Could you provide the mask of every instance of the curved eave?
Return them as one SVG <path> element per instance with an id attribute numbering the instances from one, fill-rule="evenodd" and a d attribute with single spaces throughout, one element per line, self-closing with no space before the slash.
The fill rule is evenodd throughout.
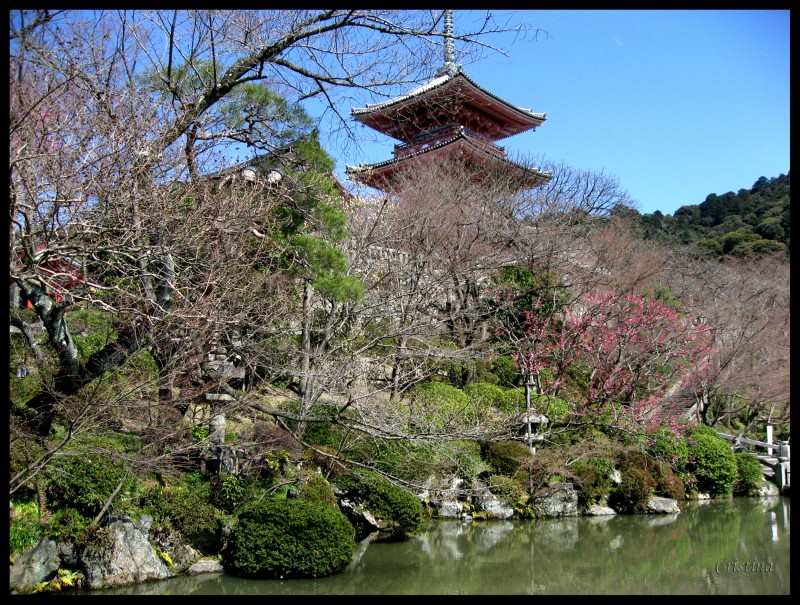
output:
<path id="1" fill-rule="evenodd" d="M 546 119 L 546 113 L 535 113 L 529 109 L 514 106 L 480 86 L 471 79 L 460 69 L 453 75 L 446 74 L 433 79 L 408 93 L 381 103 L 368 105 L 363 108 L 352 108 L 351 115 L 360 122 L 380 132 L 392 131 L 396 134 L 403 134 L 402 129 L 397 127 L 399 115 L 424 102 L 426 97 L 446 94 L 449 88 L 456 85 L 459 78 L 467 84 L 468 90 L 461 92 L 461 98 L 470 97 L 469 103 L 481 111 L 508 124 L 503 130 L 502 138 L 523 132 L 541 125 Z M 407 137 L 396 136 L 404 141 Z"/>
<path id="2" fill-rule="evenodd" d="M 467 146 L 474 157 L 489 163 L 499 162 L 522 174 L 521 184 L 525 184 L 527 188 L 534 188 L 550 181 L 552 173 L 548 171 L 543 172 L 536 169 L 529 168 L 506 158 L 492 154 L 463 134 L 459 134 L 439 144 L 400 158 L 393 158 L 376 164 L 364 164 L 357 166 L 346 166 L 346 174 L 354 180 L 375 188 L 380 189 L 390 184 L 394 175 L 404 170 L 404 166 L 409 166 L 417 159 L 426 156 L 430 159 L 445 152 L 450 153 L 446 148 L 456 146 Z"/>

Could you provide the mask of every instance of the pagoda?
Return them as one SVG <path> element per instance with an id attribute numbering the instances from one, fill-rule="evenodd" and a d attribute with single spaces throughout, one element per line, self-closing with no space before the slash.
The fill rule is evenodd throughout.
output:
<path id="1" fill-rule="evenodd" d="M 395 146 L 393 158 L 379 163 L 346 167 L 346 173 L 352 180 L 385 192 L 395 191 L 401 175 L 421 163 L 441 163 L 456 157 L 464 159 L 475 173 L 494 168 L 511 175 L 513 183 L 521 190 L 531 189 L 548 182 L 552 175 L 514 162 L 507 158 L 504 148 L 496 145 L 495 141 L 535 128 L 544 123 L 546 115 L 512 105 L 481 87 L 466 75 L 460 66 L 455 66 L 451 10 L 445 12 L 444 64 L 433 79 L 402 95 L 384 102 L 351 109 L 351 115 L 361 123 L 403 142 Z"/>

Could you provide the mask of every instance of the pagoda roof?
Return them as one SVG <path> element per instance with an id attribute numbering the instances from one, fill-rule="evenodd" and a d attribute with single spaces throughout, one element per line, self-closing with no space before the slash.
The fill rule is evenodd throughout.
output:
<path id="1" fill-rule="evenodd" d="M 400 96 L 375 104 L 369 104 L 362 108 L 352 108 L 351 113 L 357 120 L 374 129 L 408 142 L 418 131 L 413 124 L 409 124 L 408 113 L 432 98 L 438 98 L 449 93 L 465 103 L 474 107 L 497 123 L 495 139 L 511 136 L 541 125 L 546 119 L 546 113 L 536 113 L 529 109 L 514 106 L 479 85 L 465 74 L 460 66 L 456 67 L 451 65 L 449 69 L 441 69 L 438 76 Z M 459 83 L 466 84 L 465 88 L 456 85 Z"/>
<path id="2" fill-rule="evenodd" d="M 506 169 L 510 168 L 522 177 L 517 180 L 520 189 L 532 188 L 548 182 L 552 176 L 552 172 L 530 168 L 506 158 L 499 149 L 476 140 L 460 129 L 452 137 L 412 153 L 373 164 L 361 164 L 357 166 L 346 166 L 346 174 L 354 180 L 380 190 L 390 186 L 396 175 L 412 165 L 416 159 L 424 157 L 431 160 L 438 156 L 454 157 L 456 152 L 462 152 L 472 160 L 485 165 L 499 163 Z"/>

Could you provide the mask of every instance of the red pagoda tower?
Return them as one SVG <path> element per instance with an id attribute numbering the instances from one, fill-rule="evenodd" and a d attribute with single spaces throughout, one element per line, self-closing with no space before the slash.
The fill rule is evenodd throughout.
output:
<path id="1" fill-rule="evenodd" d="M 504 174 L 511 174 L 521 190 L 534 188 L 549 181 L 552 173 L 529 168 L 508 159 L 504 149 L 496 145 L 494 141 L 535 128 L 544 123 L 547 115 L 511 105 L 478 85 L 454 64 L 451 10 L 445 12 L 445 62 L 433 79 L 405 94 L 384 102 L 351 109 L 351 113 L 359 122 L 403 142 L 395 147 L 393 158 L 379 163 L 346 167 L 346 174 L 355 181 L 386 192 L 395 190 L 400 175 L 419 163 L 436 163 L 458 157 L 464 159 L 476 172 L 482 168 L 501 168 Z"/>

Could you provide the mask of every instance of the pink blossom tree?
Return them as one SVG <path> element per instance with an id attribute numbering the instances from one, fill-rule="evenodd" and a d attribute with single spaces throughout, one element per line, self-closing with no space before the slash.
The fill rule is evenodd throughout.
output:
<path id="1" fill-rule="evenodd" d="M 666 424 L 678 431 L 678 414 L 667 405 L 672 390 L 697 380 L 707 366 L 714 329 L 711 325 L 682 317 L 673 308 L 632 293 L 624 296 L 608 294 L 584 294 L 575 305 L 555 314 L 537 314 L 535 308 L 527 312 L 525 327 L 526 345 L 515 356 L 518 367 L 530 376 L 539 395 L 562 396 L 572 401 L 574 416 L 580 417 L 612 414 L 616 422 L 627 425 L 629 421 L 649 432 Z"/>

